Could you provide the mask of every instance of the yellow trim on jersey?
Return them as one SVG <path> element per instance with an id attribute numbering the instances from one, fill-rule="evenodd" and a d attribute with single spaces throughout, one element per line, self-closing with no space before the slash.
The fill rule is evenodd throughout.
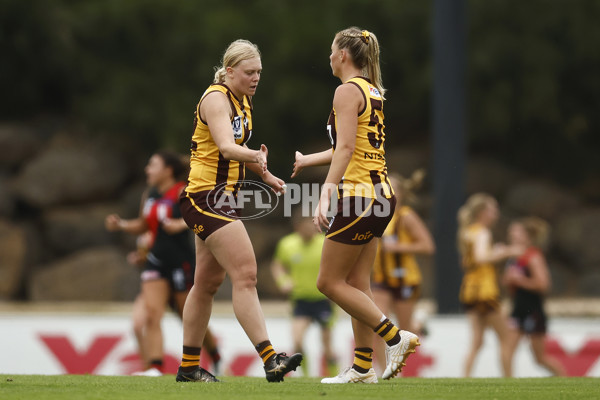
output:
<path id="1" fill-rule="evenodd" d="M 252 104 L 248 96 L 238 99 L 225 84 L 212 84 L 205 92 L 196 107 L 195 124 L 192 139 L 190 165 L 190 169 L 186 191 L 194 193 L 206 190 L 211 190 L 217 187 L 224 186 L 225 190 L 234 192 L 238 189 L 245 177 L 245 163 L 233 160 L 229 160 L 224 158 L 213 139 L 212 134 L 206 122 L 200 118 L 200 107 L 202 102 L 210 93 L 219 92 L 226 96 L 231 108 L 231 134 L 236 144 L 242 146 L 249 140 L 252 134 Z"/>
<path id="2" fill-rule="evenodd" d="M 236 220 L 216 214 L 211 213 L 201 209 L 199 206 L 197 206 L 192 197 L 190 197 L 189 193 L 186 192 L 186 196 L 190 201 L 193 207 L 199 212 L 205 215 L 227 221 L 232 222 Z"/>
<path id="3" fill-rule="evenodd" d="M 389 199 L 395 194 L 388 180 L 384 146 L 385 142 L 383 104 L 383 100 L 378 90 L 365 77 L 354 77 L 343 83 L 355 85 L 360 91 L 365 103 L 364 107 L 357 116 L 357 126 L 354 151 L 341 181 L 341 190 L 338 190 L 338 197 L 345 197 L 356 196 L 374 198 L 381 196 Z M 333 108 L 328 121 L 328 130 L 334 149 L 337 142 L 337 116 L 335 108 Z M 376 185 L 381 187 L 376 192 Z"/>
<path id="4" fill-rule="evenodd" d="M 349 224 L 342 228 L 341 228 L 337 231 L 330 234 L 326 235 L 326 238 L 328 238 L 346 230 L 358 222 L 366 213 L 372 206 L 374 202 L 375 199 L 371 199 L 371 201 L 369 205 L 362 214 Z"/>
<path id="5" fill-rule="evenodd" d="M 464 275 L 462 281 L 459 296 L 460 301 L 467 304 L 477 302 L 494 301 L 498 300 L 500 293 L 497 279 L 498 279 L 495 266 L 491 263 L 474 263 L 474 248 L 473 244 L 480 232 L 486 228 L 480 224 L 476 223 L 468 226 L 461 238 L 466 250 L 463 256 Z"/>

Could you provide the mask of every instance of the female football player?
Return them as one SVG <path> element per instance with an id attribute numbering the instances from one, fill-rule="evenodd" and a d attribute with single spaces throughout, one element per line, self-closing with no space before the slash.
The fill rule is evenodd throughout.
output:
<path id="1" fill-rule="evenodd" d="M 331 47 L 330 64 L 333 74 L 343 83 L 336 89 L 327 128 L 332 148 L 323 152 L 306 155 L 296 152 L 293 177 L 307 166 L 331 164 L 313 218 L 315 226 L 327 229 L 317 283 L 319 290 L 351 315 L 356 348 L 353 365 L 336 377 L 322 379 L 322 383 L 377 382 L 377 377 L 372 367 L 373 330 L 387 342 L 389 361 L 383 374 L 383 379 L 389 379 L 400 371 L 406 359 L 419 344 L 417 336 L 407 331 L 400 331 L 381 311 L 374 302 L 370 286 L 370 276 L 377 246 L 377 238 L 381 237 L 393 214 L 395 203 L 394 193 L 387 176 L 384 147 L 385 138 L 383 108 L 384 95 L 379 62 L 379 46 L 377 38 L 372 32 L 352 27 L 336 33 Z M 337 212 L 331 221 L 327 218 L 331 196 L 337 190 L 338 198 Z"/>
<path id="2" fill-rule="evenodd" d="M 551 284 L 551 280 L 546 261 L 541 249 L 545 246 L 549 232 L 549 227 L 547 223 L 539 218 L 531 217 L 518 220 L 510 224 L 508 232 L 509 243 L 524 247 L 525 251 L 520 257 L 510 259 L 504 273 L 503 282 L 513 297 L 513 309 L 509 322 L 509 331 L 507 339 L 509 352 L 509 360 L 512 360 L 516 349 L 523 335 L 529 335 L 532 352 L 537 363 L 557 376 L 565 376 L 565 371 L 562 365 L 557 360 L 546 353 L 545 344 L 547 325 L 547 317 L 543 305 L 545 293 L 549 291 Z"/>
<path id="3" fill-rule="evenodd" d="M 228 274 L 233 287 L 232 299 L 235 316 L 263 361 L 267 381 L 282 381 L 285 374 L 300 365 L 303 356 L 299 353 L 288 357 L 283 353 L 276 353 L 270 343 L 256 288 L 257 265 L 252 245 L 245 227 L 239 219 L 240 211 L 236 204 L 236 197 L 244 179 L 246 166 L 261 177 L 277 194 L 283 192 L 283 181 L 270 173 L 267 168 L 267 147 L 261 144 L 260 150 L 251 150 L 246 145 L 252 134 L 252 107 L 251 98 L 255 94 L 262 70 L 261 58 L 257 46 L 247 40 L 237 40 L 231 43 L 224 54 L 221 67 L 216 71 L 213 84 L 205 91 L 196 108 L 195 129 L 192 137 L 190 171 L 187 186 L 181 195 L 180 202 L 185 223 L 196 233 L 196 271 L 194 283 L 186 302 L 183 314 L 183 355 L 176 381 L 216 381 L 215 377 L 207 371 L 199 367 L 200 349 L 210 318 L 214 295 Z"/>

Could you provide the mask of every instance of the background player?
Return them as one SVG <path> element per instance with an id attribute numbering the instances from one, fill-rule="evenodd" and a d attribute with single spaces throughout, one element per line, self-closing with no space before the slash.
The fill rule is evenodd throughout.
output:
<path id="1" fill-rule="evenodd" d="M 336 364 L 335 358 L 331 345 L 331 329 L 334 318 L 332 303 L 317 289 L 316 284 L 324 239 L 324 235 L 317 232 L 310 218 L 303 218 L 298 208 L 292 218 L 294 232 L 282 238 L 278 243 L 271 266 L 271 272 L 280 291 L 290 296 L 293 308 L 293 315 L 291 331 L 295 352 L 303 352 L 303 343 L 306 332 L 312 322 L 317 322 L 320 328 L 323 350 L 323 362 L 327 368 L 328 374 L 335 374 Z M 308 376 L 308 365 L 305 361 L 302 366 L 304 376 Z"/>
<path id="2" fill-rule="evenodd" d="M 513 298 L 513 308 L 509 322 L 509 329 L 507 338 L 510 364 L 512 368 L 512 360 L 517 347 L 523 335 L 529 335 L 532 352 L 537 363 L 557 376 L 565 376 L 565 371 L 562 365 L 545 351 L 545 343 L 547 327 L 547 318 L 544 308 L 544 295 L 550 290 L 551 280 L 546 261 L 541 249 L 547 242 L 549 227 L 546 221 L 534 217 L 518 219 L 509 225 L 508 236 L 510 244 L 517 246 L 521 246 L 525 249 L 521 257 L 509 259 L 504 275 L 503 280 Z"/>
<path id="3" fill-rule="evenodd" d="M 470 377 L 475 359 L 483 344 L 484 330 L 489 326 L 493 328 L 497 335 L 500 346 L 500 354 L 503 376 L 510 376 L 510 363 L 506 339 L 507 329 L 506 317 L 501 312 L 499 299 L 500 295 L 496 270 L 493 263 L 521 254 L 522 250 L 521 246 L 512 246 L 508 247 L 502 244 L 492 245 L 492 235 L 490 229 L 498 220 L 499 214 L 497 201 L 491 196 L 483 193 L 478 193 L 469 197 L 467 201 L 458 211 L 458 220 L 459 224 L 458 241 L 464 275 L 460 290 L 460 300 L 466 309 L 471 326 L 472 339 L 470 348 L 465 361 L 464 370 L 464 376 Z"/>
<path id="4" fill-rule="evenodd" d="M 193 282 L 194 266 L 194 250 L 189 231 L 181 216 L 178 203 L 178 198 L 185 184 L 180 179 L 188 170 L 179 154 L 164 149 L 152 155 L 145 169 L 149 189 L 143 194 L 139 217 L 132 219 L 123 219 L 115 213 L 106 217 L 106 228 L 111 231 L 120 231 L 140 235 L 138 239 L 138 251 L 143 252 L 136 257 L 128 257 L 133 262 L 137 261 L 143 263 L 144 269 L 141 275 L 141 292 L 134 304 L 133 316 L 134 328 L 142 359 L 147 365 L 147 369 L 141 374 L 149 376 L 161 376 L 163 371 L 163 340 L 161 321 L 167 306 L 171 300 L 179 315 L 181 315 L 187 294 Z M 219 356 L 213 341 L 210 345 L 214 360 L 218 361 Z"/>
<path id="5" fill-rule="evenodd" d="M 372 281 L 372 289 L 375 303 L 387 316 L 391 311 L 396 317 L 400 328 L 415 332 L 419 330 L 414 324 L 413 317 L 416 302 L 419 297 L 422 277 L 414 254 L 433 254 L 435 247 L 433 239 L 427 227 L 415 211 L 405 203 L 417 199 L 413 191 L 420 187 L 425 175 L 424 170 L 416 170 L 409 180 L 397 174 L 391 174 L 389 178 L 395 193 L 396 205 L 393 217 L 386 229 L 379 244 L 375 260 Z M 381 341 L 375 340 L 374 344 L 376 364 L 382 372 L 385 367 L 385 347 Z"/>

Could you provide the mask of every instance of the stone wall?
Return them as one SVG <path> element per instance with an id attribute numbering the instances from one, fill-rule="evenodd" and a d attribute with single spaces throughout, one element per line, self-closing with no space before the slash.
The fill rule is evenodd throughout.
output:
<path id="1" fill-rule="evenodd" d="M 134 247 L 134 237 L 121 233 L 107 233 L 104 228 L 104 219 L 107 214 L 115 212 L 128 219 L 137 215 L 141 193 L 144 189 L 143 168 L 147 155 L 132 154 L 103 141 L 68 130 L 0 124 L 0 300 L 69 301 L 130 301 L 139 292 L 139 270 L 126 263 L 126 253 Z M 552 295 L 561 296 L 598 296 L 600 292 L 600 207 L 580 193 L 514 170 L 510 167 L 484 158 L 473 158 L 468 165 L 467 192 L 486 191 L 497 197 L 501 204 L 502 218 L 495 231 L 497 239 L 503 241 L 506 227 L 511 218 L 527 215 L 536 215 L 547 219 L 553 227 L 548 257 L 554 283 Z M 246 225 L 254 244 L 259 266 L 259 291 L 264 298 L 279 297 L 268 268 L 277 240 L 290 231 L 289 220 L 275 212 L 266 218 L 248 221 Z M 425 146 L 388 150 L 389 169 L 407 175 L 417 168 L 427 168 L 431 162 Z M 424 275 L 424 297 L 433 295 L 434 271 L 431 258 L 421 258 L 421 265 Z M 427 185 L 419 194 L 420 200 L 415 207 L 429 225 L 432 200 Z M 322 182 L 324 169 L 303 172 L 304 179 Z M 226 283 L 217 296 L 230 299 L 230 286 Z"/>

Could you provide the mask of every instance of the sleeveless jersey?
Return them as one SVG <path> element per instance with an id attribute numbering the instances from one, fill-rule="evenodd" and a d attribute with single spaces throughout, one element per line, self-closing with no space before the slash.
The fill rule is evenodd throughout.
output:
<path id="1" fill-rule="evenodd" d="M 356 85 L 361 92 L 366 106 L 358 114 L 358 122 L 354 152 L 338 188 L 338 197 L 357 196 L 376 199 L 379 195 L 389 199 L 394 193 L 388 179 L 384 147 L 385 138 L 384 127 L 383 100 L 379 92 L 370 82 L 367 78 L 361 77 L 350 78 L 347 82 Z M 337 140 L 337 115 L 334 107 L 330 114 L 327 127 L 329 138 L 335 151 Z"/>
<path id="2" fill-rule="evenodd" d="M 462 255 L 462 263 L 464 274 L 460 292 L 460 298 L 461 302 L 468 304 L 476 302 L 493 301 L 498 300 L 499 294 L 499 290 L 496 272 L 494 265 L 490 263 L 482 263 L 478 264 L 474 262 L 474 243 L 477 236 L 485 228 L 479 224 L 471 224 L 462 234 L 461 240 L 465 249 Z"/>
<path id="3" fill-rule="evenodd" d="M 213 139 L 207 123 L 200 116 L 200 105 L 204 98 L 210 93 L 218 91 L 225 94 L 228 98 L 232 113 L 231 122 L 233 136 L 236 144 L 243 145 L 249 140 L 252 134 L 252 105 L 249 97 L 245 96 L 240 101 L 225 84 L 213 84 L 206 90 L 196 108 L 194 123 L 194 133 L 192 138 L 191 149 L 190 172 L 186 192 L 193 193 L 217 188 L 236 195 L 245 177 L 245 166 L 243 162 L 224 159 Z"/>
<path id="4" fill-rule="evenodd" d="M 380 244 L 378 248 L 374 264 L 373 275 L 373 281 L 377 283 L 385 283 L 391 287 L 410 286 L 415 286 L 421 284 L 422 278 L 418 264 L 414 255 L 410 253 L 403 253 L 387 252 L 383 251 Z M 398 222 L 412 211 L 410 207 L 406 206 L 401 206 L 394 214 L 392 219 L 383 234 L 382 241 L 393 239 L 399 243 L 408 243 L 412 242 L 412 238 L 405 228 L 403 223 Z"/>
<path id="5" fill-rule="evenodd" d="M 526 315 L 535 311 L 543 312 L 543 295 L 538 292 L 517 287 L 514 293 L 514 306 L 515 312 Z M 507 266 L 517 268 L 524 275 L 531 278 L 531 274 L 529 264 L 531 257 L 542 253 L 537 247 L 531 247 L 526 250 L 524 254 L 517 259 L 510 260 Z"/>
<path id="6" fill-rule="evenodd" d="M 164 231 L 162 227 L 162 222 L 167 218 L 181 218 L 181 214 L 179 206 L 178 197 L 180 191 L 186 184 L 182 182 L 178 182 L 163 194 L 159 193 L 154 187 L 149 191 L 148 196 L 143 206 L 142 213 L 152 234 L 153 241 L 150 247 L 150 253 L 159 260 L 167 263 L 174 260 L 178 260 L 182 257 L 193 258 L 195 253 L 194 246 L 188 230 L 172 235 Z"/>

